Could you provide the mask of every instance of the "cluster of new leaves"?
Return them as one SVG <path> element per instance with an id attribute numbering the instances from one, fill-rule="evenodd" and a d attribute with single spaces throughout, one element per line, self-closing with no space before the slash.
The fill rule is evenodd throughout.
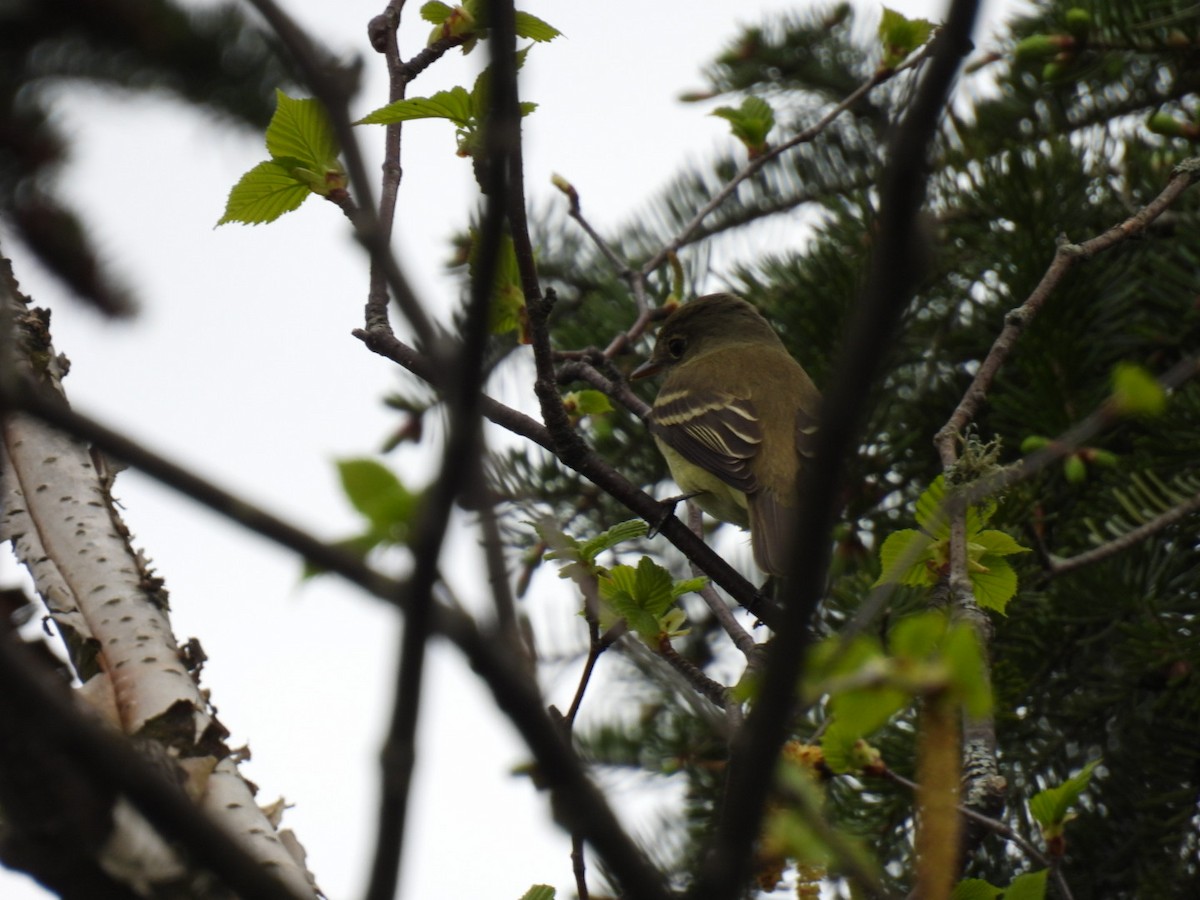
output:
<path id="1" fill-rule="evenodd" d="M 929 488 L 920 495 L 915 504 L 915 515 L 920 528 L 897 530 L 888 535 L 880 551 L 881 573 L 875 585 L 894 583 L 916 586 L 932 587 L 949 574 L 950 558 L 950 523 L 944 477 L 939 476 Z M 989 500 L 983 504 L 970 507 L 966 514 L 966 530 L 969 576 L 976 601 L 981 607 L 1002 613 L 1017 589 L 1017 574 L 1004 557 L 1029 551 L 1004 531 L 982 528 L 996 512 L 997 504 Z"/>
<path id="2" fill-rule="evenodd" d="M 951 623 L 942 612 L 927 612 L 903 618 L 888 634 L 887 652 L 879 639 L 860 635 L 847 641 L 832 635 L 815 649 L 804 689 L 811 702 L 826 697 L 829 722 L 820 740 L 826 765 L 835 773 L 870 771 L 882 763 L 881 755 L 866 740 L 917 699 L 930 696 L 950 697 L 970 715 L 980 716 L 990 712 L 991 700 L 979 641 L 970 625 Z"/>
<path id="3" fill-rule="evenodd" d="M 277 89 L 277 106 L 266 132 L 266 146 L 271 158 L 258 164 L 245 173 L 230 192 L 225 211 L 217 225 L 233 222 L 256 224 L 270 222 L 297 208 L 312 194 L 334 199 L 346 196 L 347 175 L 338 158 L 339 148 L 327 115 L 319 102 L 313 99 L 293 99 Z"/>
<path id="4" fill-rule="evenodd" d="M 267 129 L 267 148 L 272 158 L 256 165 L 241 178 L 231 192 L 219 224 L 230 222 L 257 224 L 270 222 L 299 207 L 312 193 L 335 201 L 346 199 L 347 174 L 338 159 L 339 150 L 326 114 L 316 99 L 296 100 L 277 90 L 277 109 Z M 403 99 L 387 105 L 360 119 L 356 124 L 392 124 L 424 118 L 445 118 L 456 126 L 458 155 L 478 159 L 483 150 L 482 128 L 489 106 L 489 71 L 485 68 L 476 79 L 470 92 L 459 85 L 426 98 Z M 454 38 L 467 54 L 488 31 L 484 5 L 474 0 L 454 7 L 432 0 L 421 8 L 422 17 L 436 25 L 428 43 Z M 537 42 L 551 41 L 561 32 L 529 13 L 516 13 L 516 35 Z M 502 331 L 516 328 L 514 304 L 510 298 L 500 303 L 497 315 Z M 536 103 L 521 103 L 522 114 L 534 111 Z M 517 66 L 522 64 L 529 48 L 517 53 Z"/>
<path id="5" fill-rule="evenodd" d="M 647 525 L 639 520 L 629 520 L 613 527 L 592 538 L 582 541 L 542 524 L 539 530 L 546 541 L 557 548 L 546 554 L 546 558 L 568 561 L 559 572 L 561 578 L 570 578 L 579 583 L 585 596 L 597 593 L 605 603 L 597 612 L 600 626 L 607 631 L 622 620 L 652 648 L 657 648 L 663 640 L 686 635 L 685 614 L 676 604 L 679 596 L 701 589 L 708 581 L 702 577 L 674 581 L 667 570 L 644 555 L 635 567 L 624 564 L 606 567 L 597 562 L 599 555 L 623 542 L 646 536 Z"/>

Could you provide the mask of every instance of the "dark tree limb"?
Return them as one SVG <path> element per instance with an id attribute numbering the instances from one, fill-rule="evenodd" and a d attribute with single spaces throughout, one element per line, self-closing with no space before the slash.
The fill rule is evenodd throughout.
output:
<path id="1" fill-rule="evenodd" d="M 955 0 L 935 41 L 914 98 L 891 143 L 880 186 L 880 215 L 868 280 L 821 412 L 815 462 L 802 475 L 804 503 L 800 508 L 795 555 L 808 564 L 784 582 L 784 603 L 776 635 L 768 655 L 761 692 L 742 732 L 733 745 L 728 786 L 713 839 L 692 895 L 696 900 L 723 900 L 736 896 L 749 875 L 750 849 L 758 834 L 780 747 L 784 742 L 795 701 L 795 689 L 811 638 L 808 627 L 822 596 L 828 562 L 828 536 L 833 523 L 846 459 L 853 453 L 865 413 L 865 401 L 919 274 L 914 222 L 924 197 L 928 169 L 927 152 L 961 61 L 969 51 L 977 0 Z"/>

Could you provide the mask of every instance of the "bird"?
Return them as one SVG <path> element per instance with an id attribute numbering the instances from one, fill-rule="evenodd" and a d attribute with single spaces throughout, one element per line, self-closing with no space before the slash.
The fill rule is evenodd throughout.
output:
<path id="1" fill-rule="evenodd" d="M 729 292 L 704 295 L 677 307 L 662 323 L 651 356 L 629 375 L 635 379 L 666 373 L 646 421 L 677 485 L 711 517 L 749 528 L 755 564 L 769 576 L 782 576 L 791 566 L 791 538 L 799 496 L 797 485 L 801 466 L 813 456 L 820 393 L 804 369 L 788 352 L 775 330 L 751 303 Z"/>

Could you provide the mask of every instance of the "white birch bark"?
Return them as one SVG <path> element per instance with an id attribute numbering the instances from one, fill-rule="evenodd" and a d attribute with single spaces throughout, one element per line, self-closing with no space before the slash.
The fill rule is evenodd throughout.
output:
<path id="1" fill-rule="evenodd" d="M 25 565 L 62 636 L 82 687 L 75 692 L 79 703 L 128 735 L 157 743 L 153 755 L 172 764 L 189 794 L 254 856 L 302 897 L 318 895 L 301 859 L 286 850 L 276 826 L 254 802 L 252 787 L 239 775 L 235 757 L 223 742 L 227 733 L 215 717 L 171 630 L 164 587 L 135 548 L 111 498 L 111 478 L 98 471 L 89 447 L 25 414 L 13 414 L 5 418 L 0 438 L 1 496 L 0 539 L 10 541 L 19 560 Z M 123 806 L 99 861 L 106 871 L 152 897 L 156 885 L 178 884 L 183 868 L 180 859 L 141 816 Z M 7 346 L 15 372 L 55 390 L 66 403 L 61 384 L 62 367 L 50 344 L 47 317 L 28 307 L 0 272 L 0 316 L 10 324 L 15 338 Z"/>

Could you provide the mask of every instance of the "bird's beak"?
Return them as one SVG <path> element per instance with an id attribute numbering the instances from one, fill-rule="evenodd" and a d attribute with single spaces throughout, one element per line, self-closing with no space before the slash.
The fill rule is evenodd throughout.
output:
<path id="1" fill-rule="evenodd" d="M 660 360 L 651 357 L 632 371 L 629 376 L 631 380 L 639 379 L 651 376 L 660 372 L 664 367 L 664 363 Z"/>

